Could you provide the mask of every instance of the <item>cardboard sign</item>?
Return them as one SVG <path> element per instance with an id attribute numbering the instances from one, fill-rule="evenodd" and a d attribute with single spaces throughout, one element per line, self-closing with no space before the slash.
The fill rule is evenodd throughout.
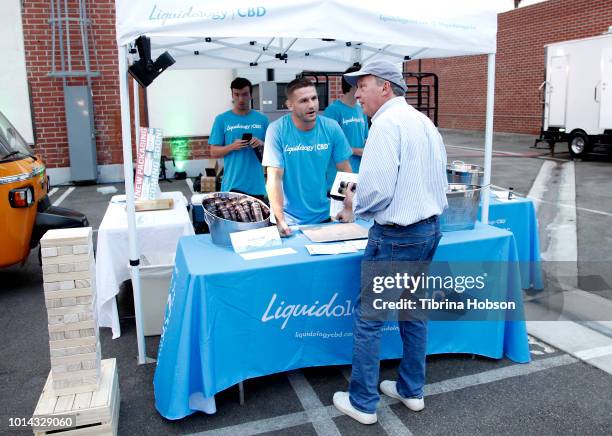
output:
<path id="1" fill-rule="evenodd" d="M 157 198 L 159 191 L 159 186 L 158 182 L 160 169 L 160 164 L 162 148 L 162 130 L 153 128 L 140 128 L 140 139 L 138 143 L 135 183 L 135 195 L 136 199 L 145 200 L 152 200 Z"/>

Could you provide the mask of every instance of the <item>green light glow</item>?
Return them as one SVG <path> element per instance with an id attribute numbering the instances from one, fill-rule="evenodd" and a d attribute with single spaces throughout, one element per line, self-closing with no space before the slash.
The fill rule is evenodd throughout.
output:
<path id="1" fill-rule="evenodd" d="M 176 138 L 169 141 L 170 148 L 173 160 L 174 158 L 175 167 L 177 171 L 183 171 L 185 167 L 186 162 L 190 155 L 190 144 L 188 138 Z"/>

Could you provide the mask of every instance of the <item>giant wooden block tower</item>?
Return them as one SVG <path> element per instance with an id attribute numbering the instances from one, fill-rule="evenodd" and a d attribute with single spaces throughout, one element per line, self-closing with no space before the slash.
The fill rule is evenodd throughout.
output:
<path id="1" fill-rule="evenodd" d="M 102 360 L 96 315 L 95 268 L 92 240 L 92 228 L 83 228 L 49 230 L 41 240 L 44 297 L 47 306 L 51 370 L 34 412 L 34 418 L 60 417 L 67 415 L 75 418 L 70 427 L 52 429 L 34 428 L 35 435 L 59 434 L 63 435 L 100 434 L 117 435 L 120 398 L 116 359 Z"/>
<path id="2" fill-rule="evenodd" d="M 41 248 L 45 299 L 48 312 L 52 386 L 57 395 L 89 391 L 97 389 L 100 379 L 100 367 L 101 357 L 95 307 L 95 266 L 92 247 L 92 228 L 84 228 L 49 230 L 41 240 Z"/>

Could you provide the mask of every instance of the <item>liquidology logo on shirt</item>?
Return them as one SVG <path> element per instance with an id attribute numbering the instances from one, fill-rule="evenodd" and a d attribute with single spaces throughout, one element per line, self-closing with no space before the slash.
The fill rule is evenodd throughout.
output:
<path id="1" fill-rule="evenodd" d="M 323 151 L 329 149 L 329 144 L 327 143 L 309 145 L 299 144 L 295 145 L 291 145 L 285 144 L 283 147 L 284 151 L 289 155 L 294 152 L 304 152 Z"/>
<path id="2" fill-rule="evenodd" d="M 261 129 L 264 127 L 260 124 L 254 124 L 239 124 L 228 126 L 227 126 L 225 131 L 230 132 L 236 129 L 242 129 L 246 130 L 253 129 Z"/>
<path id="3" fill-rule="evenodd" d="M 350 118 L 343 118 L 342 120 L 342 124 L 345 125 L 353 123 L 364 123 L 364 119 L 361 117 L 352 117 Z"/>

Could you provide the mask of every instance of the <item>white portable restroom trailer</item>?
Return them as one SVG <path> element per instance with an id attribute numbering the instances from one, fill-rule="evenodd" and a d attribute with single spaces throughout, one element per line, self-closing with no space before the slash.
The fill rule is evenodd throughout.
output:
<path id="1" fill-rule="evenodd" d="M 541 135 L 537 142 L 548 142 L 554 155 L 554 146 L 556 142 L 567 142 L 570 154 L 574 157 L 583 157 L 592 150 L 594 146 L 605 145 L 612 146 L 612 32 L 599 36 L 545 45 L 546 73 L 545 80 L 540 87 L 544 94 L 544 103 Z"/>

